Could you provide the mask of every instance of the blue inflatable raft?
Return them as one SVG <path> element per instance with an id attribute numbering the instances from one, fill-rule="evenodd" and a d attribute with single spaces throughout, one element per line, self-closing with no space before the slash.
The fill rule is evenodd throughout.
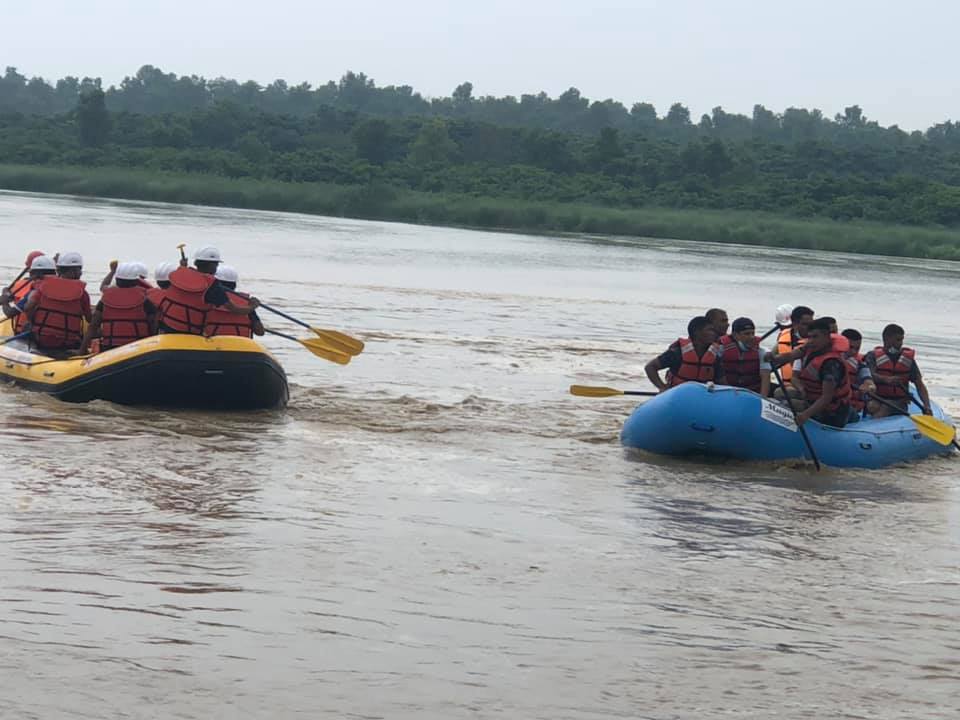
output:
<path id="1" fill-rule="evenodd" d="M 708 386 L 696 383 L 686 383 L 656 397 L 638 407 L 626 421 L 621 434 L 623 446 L 671 456 L 702 455 L 748 460 L 775 461 L 811 459 L 789 409 L 747 390 L 723 386 Z M 840 468 L 877 468 L 936 455 L 949 455 L 953 450 L 923 436 L 907 416 L 896 416 L 877 420 L 866 419 L 840 430 L 811 421 L 804 426 L 822 464 Z M 934 406 L 934 417 L 950 422 L 941 409 Z M 914 406 L 910 412 L 920 413 Z"/>

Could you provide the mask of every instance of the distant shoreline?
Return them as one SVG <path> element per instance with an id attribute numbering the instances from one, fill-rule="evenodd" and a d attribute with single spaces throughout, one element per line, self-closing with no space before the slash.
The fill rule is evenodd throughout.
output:
<path id="1" fill-rule="evenodd" d="M 367 186 L 285 182 L 273 180 L 235 179 L 199 174 L 149 172 L 126 168 L 25 166 L 0 164 L 0 189 L 298 213 L 371 220 L 404 222 L 423 225 L 541 233 L 578 233 L 670 239 L 960 261 L 960 231 L 943 228 L 792 218 L 762 212 L 655 208 L 617 209 L 594 205 L 549 203 L 498 198 L 413 192 L 377 184 Z"/>

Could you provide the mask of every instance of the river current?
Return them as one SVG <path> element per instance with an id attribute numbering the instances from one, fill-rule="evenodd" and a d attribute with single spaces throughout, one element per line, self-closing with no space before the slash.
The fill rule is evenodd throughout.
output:
<path id="1" fill-rule="evenodd" d="M 956 457 L 878 471 L 814 471 L 807 467 L 691 461 L 625 455 L 616 437 L 631 400 L 575 398 L 566 393 L 571 382 L 648 390 L 643 364 L 683 333 L 688 318 L 716 305 L 770 327 L 777 305 L 803 303 L 863 331 L 871 348 L 887 321 L 904 325 L 935 400 L 960 417 L 956 304 L 960 264 L 655 240 L 526 236 L 245 211 L 0 193 L 0 271 L 12 279 L 29 250 L 79 250 L 86 258 L 86 280 L 96 288 L 109 260 L 176 261 L 176 244 L 216 245 L 241 274 L 241 288 L 316 325 L 340 329 L 365 339 L 368 349 L 347 368 L 330 364 L 277 337 L 264 341 L 289 372 L 292 400 L 284 411 L 236 414 L 160 411 L 97 402 L 75 406 L 11 387 L 0 387 L 0 718 L 570 718 L 948 718 L 960 715 L 960 477 Z M 297 334 L 297 328 L 264 312 L 267 325 Z"/>

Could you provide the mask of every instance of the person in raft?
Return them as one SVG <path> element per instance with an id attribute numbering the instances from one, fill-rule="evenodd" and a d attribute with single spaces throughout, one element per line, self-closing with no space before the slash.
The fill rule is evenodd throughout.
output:
<path id="1" fill-rule="evenodd" d="M 666 351 L 646 364 L 645 371 L 651 383 L 662 392 L 681 384 L 690 382 L 726 384 L 726 380 L 719 347 L 716 343 L 717 337 L 715 326 L 704 316 L 699 316 L 690 320 L 687 328 L 688 336 L 672 343 Z M 659 377 L 660 370 L 667 370 L 665 382 Z"/>
<path id="2" fill-rule="evenodd" d="M 94 338 L 100 338 L 100 351 L 114 349 L 157 333 L 157 308 L 147 297 L 147 291 L 141 284 L 141 266 L 137 263 L 121 263 L 114 272 L 116 285 L 104 288 L 80 347 L 79 354 L 87 354 Z"/>
<path id="3" fill-rule="evenodd" d="M 177 267 L 176 263 L 164 262 L 158 265 L 154 272 L 154 277 L 157 285 L 147 291 L 147 298 L 158 308 L 159 308 L 166 291 L 170 286 L 169 278 L 171 273 L 175 271 Z"/>
<path id="4" fill-rule="evenodd" d="M 915 350 L 904 346 L 905 331 L 900 325 L 890 324 L 884 328 L 882 335 L 883 345 L 866 354 L 865 361 L 871 372 L 876 388 L 876 395 L 894 404 L 902 410 L 907 411 L 911 397 L 909 387 L 911 383 L 916 386 L 922 403 L 922 410 L 925 415 L 932 415 L 931 401 L 916 360 Z M 888 406 L 873 400 L 868 403 L 868 412 L 874 417 L 881 418 L 897 413 Z"/>
<path id="5" fill-rule="evenodd" d="M 793 409 L 797 412 L 797 423 L 802 425 L 811 418 L 823 424 L 841 428 L 846 425 L 850 417 L 851 385 L 843 351 L 831 332 L 831 326 L 828 319 L 819 319 L 812 322 L 807 329 L 806 340 L 803 346 L 793 351 L 792 355 L 801 360 L 799 370 L 794 370 L 794 381 L 799 388 L 801 397 L 792 400 Z M 841 347 L 847 347 L 846 342 Z"/>
<path id="6" fill-rule="evenodd" d="M 814 312 L 811 308 L 804 306 L 796 306 L 791 312 L 790 317 L 791 323 L 789 327 L 783 329 L 778 336 L 777 349 L 772 358 L 773 363 L 780 368 L 783 381 L 789 384 L 793 373 L 791 354 L 805 342 L 808 328 L 814 317 Z"/>
<path id="7" fill-rule="evenodd" d="M 255 335 L 262 337 L 265 333 L 263 325 L 255 311 L 247 315 L 240 315 L 218 308 L 208 311 L 204 333 L 205 336 L 224 335 L 237 336 L 251 338 Z M 215 276 L 220 285 L 226 290 L 228 296 L 235 304 L 243 306 L 248 300 L 248 296 L 236 291 L 239 279 L 239 275 L 235 269 L 222 263 L 218 268 Z"/>
<path id="8" fill-rule="evenodd" d="M 91 306 L 85 283 L 81 279 L 84 261 L 78 252 L 69 252 L 56 256 L 56 276 L 47 276 L 30 294 L 23 312 L 32 332 L 32 338 L 39 349 L 54 352 L 77 350 L 82 343 L 84 323 L 91 322 Z"/>
<path id="9" fill-rule="evenodd" d="M 713 325 L 716 332 L 716 337 L 721 338 L 727 335 L 730 324 L 727 312 L 725 310 L 717 308 L 711 308 L 704 314 L 708 321 Z"/>
<path id="10" fill-rule="evenodd" d="M 237 305 L 229 299 L 226 289 L 216 281 L 215 273 L 222 261 L 220 251 L 214 247 L 204 247 L 195 253 L 194 262 L 195 268 L 188 268 L 186 259 L 181 260 L 180 267 L 169 275 L 170 286 L 166 289 L 159 308 L 159 332 L 203 335 L 206 324 L 207 314 L 214 309 L 224 310 L 237 315 L 251 315 L 259 305 L 259 299 L 249 297 L 244 305 Z"/>
<path id="11" fill-rule="evenodd" d="M 31 262 L 27 281 L 19 283 L 17 287 L 4 289 L 0 296 L 0 308 L 6 318 L 12 318 L 14 335 L 24 331 L 25 323 L 24 311 L 30 292 L 40 284 L 45 278 L 56 274 L 56 266 L 53 260 L 42 254 L 38 254 Z"/>
<path id="12" fill-rule="evenodd" d="M 751 319 L 744 317 L 734 320 L 731 333 L 720 338 L 719 344 L 724 376 L 728 385 L 747 389 L 766 397 L 770 395 L 771 379 L 771 363 L 767 358 L 769 351 L 759 345 L 755 325 Z"/>
<path id="13" fill-rule="evenodd" d="M 852 392 L 851 399 L 851 410 L 849 422 L 856 422 L 861 419 L 868 393 L 876 392 L 876 387 L 873 381 L 871 372 L 860 352 L 862 344 L 862 335 L 858 330 L 850 328 L 845 330 L 840 334 L 846 338 L 850 348 L 842 354 L 847 370 Z"/>

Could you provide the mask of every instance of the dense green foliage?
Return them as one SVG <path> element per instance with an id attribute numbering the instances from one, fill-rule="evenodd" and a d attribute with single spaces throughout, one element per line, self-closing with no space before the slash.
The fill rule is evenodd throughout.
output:
<path id="1" fill-rule="evenodd" d="M 750 118 L 718 109 L 694 125 L 686 108 L 676 103 L 662 118 L 650 104 L 637 103 L 630 111 L 614 101 L 590 102 L 573 88 L 554 100 L 543 94 L 516 98 L 474 98 L 467 82 L 449 97 L 426 100 L 408 87 L 377 88 L 366 76 L 349 73 L 336 84 L 291 87 L 279 80 L 269 86 L 171 75 L 147 66 L 119 86 L 103 90 L 98 80 L 66 78 L 53 85 L 9 70 L 0 81 L 0 164 L 85 168 L 113 168 L 172 174 L 190 173 L 261 182 L 265 196 L 291 192 L 288 209 L 488 226 L 599 231 L 584 213 L 614 232 L 647 232 L 655 209 L 729 210 L 839 221 L 861 221 L 947 228 L 960 227 L 960 126 L 948 123 L 910 134 L 868 121 L 856 105 L 830 121 L 818 111 L 790 109 L 779 115 L 758 106 Z M 879 242 L 872 249 L 859 234 L 855 243 L 860 250 L 955 257 L 955 233 L 896 231 L 901 249 Z M 252 200 L 247 190 L 238 206 L 279 207 L 285 202 Z M 321 184 L 306 207 L 296 207 L 313 182 Z M 742 215 L 713 213 L 710 226 Z M 744 241 L 783 244 L 781 238 L 748 238 Z M 439 212 L 437 206 L 459 202 L 457 211 Z M 714 227 L 700 239 L 721 236 Z M 767 221 L 752 225 L 776 231 Z M 181 200 L 206 202 L 194 194 Z"/>
<path id="2" fill-rule="evenodd" d="M 656 208 L 618 209 L 579 204 L 529 201 L 398 190 L 377 183 L 360 186 L 317 182 L 295 183 L 270 180 L 215 178 L 204 175 L 110 168 L 73 168 L 0 165 L 0 187 L 29 191 L 318 214 L 452 226 L 670 238 L 757 245 L 960 260 L 960 231 L 825 220 L 796 220 L 758 212 L 707 210 L 696 211 Z"/>

